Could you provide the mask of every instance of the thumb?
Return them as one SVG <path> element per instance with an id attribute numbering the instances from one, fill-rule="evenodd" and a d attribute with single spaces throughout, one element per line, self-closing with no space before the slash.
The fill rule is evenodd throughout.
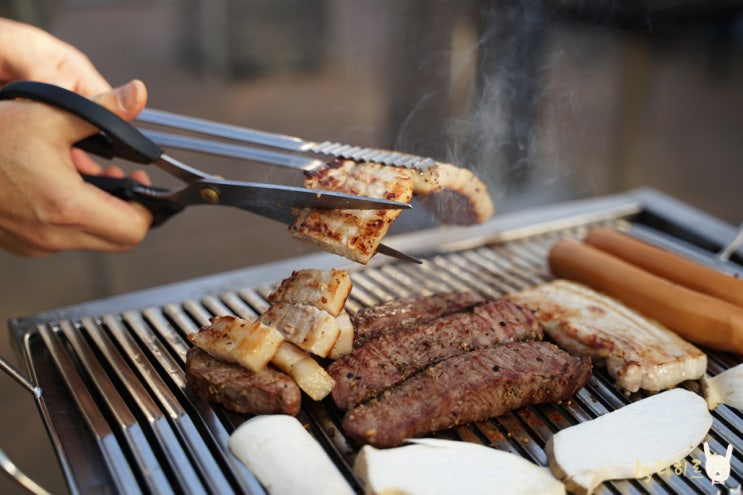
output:
<path id="1" fill-rule="evenodd" d="M 135 80 L 116 88 L 96 95 L 92 100 L 126 121 L 131 121 L 144 109 L 147 99 L 147 91 L 143 82 Z M 57 110 L 52 118 L 45 120 L 44 124 L 48 130 L 48 135 L 59 135 L 65 143 L 72 144 L 99 131 L 96 127 L 84 120 L 73 116 L 61 110 Z"/>
<path id="2" fill-rule="evenodd" d="M 92 98 L 95 102 L 127 121 L 133 120 L 145 107 L 147 100 L 147 92 L 146 87 L 142 81 L 134 80 L 128 83 L 111 90 L 99 94 Z"/>

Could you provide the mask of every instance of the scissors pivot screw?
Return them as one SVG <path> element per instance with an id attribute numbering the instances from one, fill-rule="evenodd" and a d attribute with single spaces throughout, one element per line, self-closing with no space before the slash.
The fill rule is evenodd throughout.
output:
<path id="1" fill-rule="evenodd" d="M 205 187 L 200 190 L 200 196 L 206 203 L 211 204 L 218 204 L 220 201 L 220 195 L 219 191 L 211 187 Z"/>

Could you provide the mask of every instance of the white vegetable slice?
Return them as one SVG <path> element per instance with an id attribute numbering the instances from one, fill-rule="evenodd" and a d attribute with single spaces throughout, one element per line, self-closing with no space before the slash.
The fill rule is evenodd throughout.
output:
<path id="1" fill-rule="evenodd" d="M 564 482 L 569 492 L 580 494 L 591 494 L 598 485 L 606 480 L 634 478 L 654 473 L 684 458 L 702 442 L 713 422 L 705 400 L 695 393 L 682 389 L 672 389 L 638 401 L 592 420 L 565 429 L 555 434 L 548 442 L 546 446 L 550 467 L 555 475 Z"/>
<path id="2" fill-rule="evenodd" d="M 365 483 L 365 495 L 443 495 L 448 494 L 489 495 L 496 493 L 504 495 L 565 494 L 564 485 L 553 476 L 548 468 L 539 466 L 519 456 L 481 445 L 458 441 L 428 438 L 410 440 L 411 444 L 391 449 L 377 449 L 368 445 L 362 448 L 354 464 L 354 471 Z"/>
<path id="3" fill-rule="evenodd" d="M 330 494 L 351 495 L 355 492 L 324 450 L 296 418 L 286 415 L 262 415 L 251 418 L 238 427 L 229 439 L 229 448 L 238 459 L 245 464 L 261 483 L 270 495 L 325 495 Z"/>
<path id="4" fill-rule="evenodd" d="M 724 404 L 738 409 L 743 411 L 743 364 L 740 364 L 713 377 L 704 379 L 702 383 L 704 396 L 707 401 L 709 409 L 713 410 L 720 404 Z"/>

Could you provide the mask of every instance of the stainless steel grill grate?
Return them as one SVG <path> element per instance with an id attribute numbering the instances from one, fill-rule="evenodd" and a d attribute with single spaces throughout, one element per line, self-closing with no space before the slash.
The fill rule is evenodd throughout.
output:
<path id="1" fill-rule="evenodd" d="M 134 297 L 125 297 L 11 322 L 12 331 L 33 380 L 43 388 L 39 406 L 73 493 L 265 493 L 252 474 L 229 453 L 227 446 L 228 435 L 246 418 L 196 400 L 186 387 L 183 371 L 188 342 L 185 336 L 207 322 L 212 315 L 233 314 L 250 319 L 267 308 L 266 296 L 280 279 L 281 270 L 270 270 L 259 277 L 243 278 L 240 274 L 168 288 Z M 642 229 L 642 208 L 629 215 L 625 204 L 611 216 L 591 205 L 589 218 L 582 215 L 542 223 L 527 221 L 530 231 L 506 228 L 463 249 L 446 250 L 441 239 L 422 265 L 389 262 L 351 270 L 354 287 L 346 307 L 351 311 L 389 299 L 448 290 L 475 290 L 493 298 L 550 279 L 544 256 L 555 239 L 581 236 L 589 226 L 599 223 L 617 224 L 627 222 Z M 643 395 L 626 396 L 615 389 L 605 371 L 598 369 L 589 383 L 571 402 L 523 408 L 495 419 L 439 433 L 441 437 L 477 442 L 512 452 L 546 466 L 547 460 L 543 447 L 553 432 L 611 411 Z M 720 493 L 703 472 L 703 453 L 697 448 L 684 464 L 645 479 L 607 483 L 597 493 Z M 341 416 L 329 399 L 319 404 L 305 398 L 300 416 L 360 493 L 363 488 L 350 470 L 356 449 L 347 443 L 340 429 Z M 735 448 L 729 485 L 743 479 L 743 414 L 722 405 L 713 413 L 715 420 L 708 439 L 714 452 L 723 452 L 729 442 Z M 709 373 L 714 375 L 740 362 L 738 357 L 710 352 Z M 314 257 L 283 267 L 288 270 L 334 262 L 323 257 Z"/>

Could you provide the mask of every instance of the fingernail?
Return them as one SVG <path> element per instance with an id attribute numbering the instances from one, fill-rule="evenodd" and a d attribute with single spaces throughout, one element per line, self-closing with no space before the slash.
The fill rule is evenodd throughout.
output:
<path id="1" fill-rule="evenodd" d="M 136 92 L 135 87 L 132 83 L 128 83 L 115 89 L 116 94 L 120 104 L 124 108 L 128 108 L 134 105 L 136 101 Z"/>

